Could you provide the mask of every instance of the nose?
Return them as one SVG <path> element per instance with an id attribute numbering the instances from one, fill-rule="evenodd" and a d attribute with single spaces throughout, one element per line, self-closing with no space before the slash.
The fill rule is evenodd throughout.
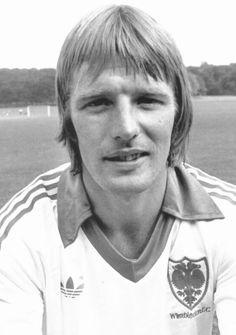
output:
<path id="1" fill-rule="evenodd" d="M 116 107 L 113 112 L 112 122 L 111 129 L 113 139 L 117 140 L 118 141 L 129 141 L 136 137 L 138 137 L 137 136 L 139 132 L 139 127 L 136 110 L 132 103 L 131 99 L 128 97 L 121 97 L 117 103 Z"/>

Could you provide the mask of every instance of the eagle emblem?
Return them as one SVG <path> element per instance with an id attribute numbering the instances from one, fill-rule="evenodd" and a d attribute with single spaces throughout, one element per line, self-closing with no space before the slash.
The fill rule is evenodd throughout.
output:
<path id="1" fill-rule="evenodd" d="M 168 279 L 171 290 L 176 299 L 186 307 L 191 310 L 198 305 L 205 295 L 207 291 L 209 279 L 209 270 L 208 263 L 206 257 L 196 260 L 190 259 L 187 257 L 185 257 L 180 260 L 176 261 L 169 259 L 168 274 Z"/>

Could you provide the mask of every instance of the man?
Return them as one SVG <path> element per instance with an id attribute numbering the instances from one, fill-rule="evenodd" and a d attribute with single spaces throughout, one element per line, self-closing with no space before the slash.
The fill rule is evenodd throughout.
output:
<path id="1" fill-rule="evenodd" d="M 70 153 L 71 165 L 65 165 L 41 175 L 11 200 L 1 211 L 0 251 L 0 334 L 95 335 L 121 334 L 208 335 L 212 332 L 213 315 L 216 307 L 221 335 L 236 334 L 234 312 L 236 305 L 236 281 L 235 208 L 236 188 L 185 164 L 185 149 L 192 118 L 192 108 L 186 73 L 179 53 L 172 39 L 153 19 L 139 10 L 126 6 L 112 6 L 83 19 L 68 36 L 61 51 L 57 68 L 57 85 L 58 105 L 62 123 L 60 138 L 66 145 Z"/>

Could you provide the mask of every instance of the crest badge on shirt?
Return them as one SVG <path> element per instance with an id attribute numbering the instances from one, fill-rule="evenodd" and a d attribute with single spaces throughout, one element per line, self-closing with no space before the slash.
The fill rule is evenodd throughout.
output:
<path id="1" fill-rule="evenodd" d="M 182 304 L 186 307 L 191 310 L 197 306 L 204 297 L 206 293 L 208 288 L 209 278 L 209 270 L 207 258 L 205 257 L 198 259 L 192 259 L 185 257 L 180 260 L 174 261 L 176 260 L 169 259 L 168 274 L 168 279 L 171 290 L 176 299 Z"/>

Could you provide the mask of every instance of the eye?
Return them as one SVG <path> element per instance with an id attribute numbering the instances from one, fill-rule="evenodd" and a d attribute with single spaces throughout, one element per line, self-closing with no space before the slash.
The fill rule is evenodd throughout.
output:
<path id="1" fill-rule="evenodd" d="M 111 105 L 111 101 L 109 99 L 105 98 L 99 98 L 95 99 L 89 102 L 85 105 L 85 108 L 93 108 L 105 106 L 106 108 L 106 106 L 110 106 Z"/>
<path id="2" fill-rule="evenodd" d="M 159 104 L 163 105 L 165 103 L 161 100 L 156 98 L 146 96 L 142 96 L 137 99 L 137 104 L 139 105 L 143 105 L 149 107 L 150 105 L 150 107 L 154 105 Z"/>

